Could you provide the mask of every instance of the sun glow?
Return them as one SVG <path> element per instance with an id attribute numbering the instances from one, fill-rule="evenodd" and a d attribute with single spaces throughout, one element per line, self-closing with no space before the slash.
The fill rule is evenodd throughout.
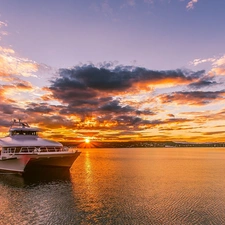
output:
<path id="1" fill-rule="evenodd" d="M 87 144 L 91 142 L 90 141 L 87 137 L 85 140 L 85 144 L 86 142 Z"/>

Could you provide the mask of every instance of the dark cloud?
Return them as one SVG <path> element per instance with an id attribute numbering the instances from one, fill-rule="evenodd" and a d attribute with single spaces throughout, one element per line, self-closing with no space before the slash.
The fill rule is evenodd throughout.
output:
<path id="1" fill-rule="evenodd" d="M 176 124 L 181 123 L 188 122 L 191 120 L 184 118 L 172 118 L 164 120 L 145 120 L 139 117 L 123 115 L 124 116 L 119 116 L 113 119 L 118 122 L 116 123 L 121 126 L 122 125 L 123 125 L 125 129 L 125 126 L 146 126 L 146 128 L 148 128 L 156 126 L 165 124 L 169 124 L 173 123 Z"/>
<path id="2" fill-rule="evenodd" d="M 68 69 L 61 69 L 59 70 L 60 78 L 59 78 L 54 81 L 52 81 L 53 85 L 54 86 L 58 86 L 80 88 L 90 88 L 96 90 L 122 90 L 131 87 L 132 83 L 131 79 L 133 78 L 133 72 L 129 71 L 127 67 L 116 67 L 115 69 L 111 70 L 107 68 L 101 67 L 103 68 L 98 68 L 92 65 L 85 65 L 81 67 L 76 67 L 70 70 Z M 67 85 L 68 82 L 72 83 L 73 85 Z"/>
<path id="3" fill-rule="evenodd" d="M 52 113 L 54 114 L 47 114 L 43 115 L 41 112 L 39 115 L 33 114 L 31 114 L 30 119 L 32 115 L 33 122 L 39 124 L 39 126 L 45 130 L 57 128 L 63 128 L 63 127 L 68 129 L 73 128 L 75 123 L 74 121 L 69 119 L 63 115 L 59 115 Z"/>
<path id="4" fill-rule="evenodd" d="M 118 134 L 120 135 L 136 135 L 136 132 L 132 131 L 123 131 Z"/>
<path id="5" fill-rule="evenodd" d="M 216 100 L 224 100 L 225 91 L 218 91 L 214 92 L 210 91 L 205 92 L 201 91 L 195 91 L 191 92 L 174 92 L 170 94 L 164 94 L 160 96 L 159 97 L 161 101 L 163 104 L 168 103 L 184 104 L 191 105 L 204 105 L 209 104 L 215 101 Z"/>
<path id="6" fill-rule="evenodd" d="M 97 111 L 92 108 L 86 107 L 80 107 L 80 108 L 68 106 L 69 107 L 63 107 L 59 112 L 60 114 L 65 115 L 77 114 L 83 117 L 83 116 L 87 116 L 91 114 L 93 113 L 91 112 L 95 112 Z"/>
<path id="7" fill-rule="evenodd" d="M 142 121 L 143 123 L 143 119 L 139 117 L 132 116 L 128 116 L 124 115 L 122 116 L 118 116 L 116 119 L 117 122 L 121 124 L 132 125 L 136 125 L 141 123 Z"/>
<path id="8" fill-rule="evenodd" d="M 1 118 L 0 119 L 0 126 L 3 127 L 9 128 L 9 127 L 11 124 L 11 120 L 8 120 L 7 117 L 5 119 Z"/>
<path id="9" fill-rule="evenodd" d="M 203 135 L 214 135 L 221 134 L 225 134 L 225 131 L 213 131 L 211 132 L 204 132 Z"/>
<path id="10" fill-rule="evenodd" d="M 206 87 L 211 87 L 211 86 L 219 84 L 220 83 L 216 83 L 218 82 L 214 81 L 212 77 L 205 77 L 196 82 L 194 82 L 188 85 L 188 87 L 194 89 L 198 89 Z"/>
<path id="11" fill-rule="evenodd" d="M 52 80 L 49 89 L 51 91 L 53 98 L 65 104 L 67 106 L 60 109 L 60 113 L 65 115 L 74 114 L 79 115 L 84 118 L 86 116 L 92 114 L 99 116 L 107 113 L 124 114 L 126 113 L 133 114 L 132 116 L 151 115 L 155 115 L 154 112 L 146 109 L 140 110 L 136 104 L 135 109 L 131 104 L 122 104 L 121 99 L 115 99 L 115 95 L 117 94 L 121 96 L 130 92 L 132 94 L 133 90 L 140 91 L 142 87 L 145 90 L 149 85 L 162 84 L 160 83 L 172 82 L 176 84 L 191 83 L 203 76 L 204 71 L 193 72 L 184 70 L 155 71 L 140 67 L 122 66 L 118 66 L 111 69 L 112 64 L 107 64 L 105 63 L 99 68 L 92 65 L 86 65 L 75 67 L 71 69 L 59 69 L 59 76 Z M 44 106 L 36 110 L 51 110 L 45 107 Z"/>
<path id="12" fill-rule="evenodd" d="M 22 91 L 28 91 L 33 89 L 33 88 L 30 82 L 25 81 L 18 79 L 16 79 L 15 82 L 9 85 L 1 85 L 0 88 L 4 90 L 4 92 L 7 92 L 9 90 L 14 90 L 16 89 Z"/>
<path id="13" fill-rule="evenodd" d="M 169 80 L 179 83 L 189 83 L 200 77 L 204 71 L 194 72 L 178 70 L 158 71 L 149 70 L 145 68 L 138 67 L 134 67 L 118 66 L 113 69 L 105 68 L 104 67 L 98 68 L 92 65 L 84 65 L 84 66 L 72 68 L 73 69 L 59 69 L 59 77 L 51 81 L 51 85 L 49 88 L 52 92 L 53 96 L 57 99 L 65 103 L 78 105 L 77 101 L 83 99 L 91 99 L 95 98 L 101 94 L 108 96 L 116 91 L 119 92 L 127 90 L 136 84 L 141 83 L 145 85 L 160 83 L 164 83 Z"/>
<path id="14" fill-rule="evenodd" d="M 0 111 L 3 115 L 8 114 L 12 115 L 18 108 L 8 104 L 0 104 Z"/>
<path id="15" fill-rule="evenodd" d="M 169 119 L 168 119 L 164 121 L 163 122 L 163 123 L 168 124 L 173 123 L 175 124 L 187 122 L 193 121 L 192 120 L 184 118 L 171 118 Z"/>
<path id="16" fill-rule="evenodd" d="M 29 112 L 45 113 L 49 113 L 54 112 L 54 108 L 46 103 L 41 103 L 39 104 L 35 103 L 31 103 L 31 105 L 30 103 L 26 109 L 26 112 L 30 113 Z"/>
<path id="17" fill-rule="evenodd" d="M 140 116 L 141 115 L 156 115 L 156 113 L 150 110 L 136 110 L 136 114 Z"/>
<path id="18" fill-rule="evenodd" d="M 157 71 L 154 71 L 143 68 L 136 68 L 133 72 L 139 76 L 138 80 L 149 81 L 151 81 L 155 83 L 157 81 L 159 82 L 164 80 L 168 80 L 168 79 L 176 81 L 177 80 L 180 82 L 186 82 L 194 80 L 202 76 L 205 72 L 204 70 L 196 72 L 189 71 L 183 70 L 178 69 L 178 70 Z"/>
<path id="19" fill-rule="evenodd" d="M 190 71 L 186 73 L 190 75 L 192 79 L 197 78 L 195 79 L 202 78 L 205 74 L 205 70 L 201 70 L 196 72 Z"/>
<path id="20" fill-rule="evenodd" d="M 100 111 L 111 112 L 127 113 L 132 112 L 135 110 L 133 107 L 129 106 L 121 106 L 119 105 L 119 101 L 117 100 L 113 100 L 115 101 L 112 101 L 104 105 L 99 108 Z"/>
<path id="21" fill-rule="evenodd" d="M 18 82 L 20 83 L 16 83 L 15 85 L 18 89 L 27 90 L 31 90 L 33 88 L 31 84 L 27 82 Z"/>
<path id="22" fill-rule="evenodd" d="M 172 114 L 166 114 L 170 117 L 176 117 Z"/>
<path id="23" fill-rule="evenodd" d="M 62 109 L 60 109 L 60 113 L 63 114 L 79 114 L 81 115 L 88 114 L 101 111 L 101 106 L 103 106 L 108 103 L 113 102 L 112 97 L 104 97 L 102 98 L 84 99 L 78 99 L 78 100 L 73 102 L 67 106 L 66 107 L 62 107 Z"/>

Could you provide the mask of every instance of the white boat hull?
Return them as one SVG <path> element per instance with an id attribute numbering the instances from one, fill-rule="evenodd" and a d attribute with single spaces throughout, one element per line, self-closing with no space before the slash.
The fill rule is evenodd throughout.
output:
<path id="1" fill-rule="evenodd" d="M 22 163 L 24 162 L 20 159 L 16 158 L 13 158 L 9 159 L 4 159 L 0 160 L 0 170 L 2 171 L 19 172 L 24 172 L 24 169 L 26 165 L 26 163 Z"/>
<path id="2" fill-rule="evenodd" d="M 0 161 L 0 170 L 4 171 L 13 172 L 23 173 L 32 169 L 37 169 L 40 167 L 56 167 L 67 168 L 69 169 L 73 164 L 76 159 L 80 154 L 81 153 L 77 151 L 75 152 L 67 152 L 61 153 L 63 152 L 53 154 L 51 153 L 47 153 L 27 154 L 16 154 L 12 157 L 14 158 L 2 159 Z"/>

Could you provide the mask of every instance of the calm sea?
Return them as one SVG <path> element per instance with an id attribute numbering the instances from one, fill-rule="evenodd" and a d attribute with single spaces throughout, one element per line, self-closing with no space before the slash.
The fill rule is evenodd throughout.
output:
<path id="1" fill-rule="evenodd" d="M 42 172 L 33 176 L 23 177 L 9 174 L 5 175 L 0 174 L 0 225 L 41 225 L 106 224 L 145 224 L 162 225 L 173 224 L 184 225 L 189 224 L 193 225 L 202 224 L 225 224 L 225 148 L 132 148 L 130 149 L 81 149 L 82 153 L 75 163 L 70 173 L 59 171 Z"/>

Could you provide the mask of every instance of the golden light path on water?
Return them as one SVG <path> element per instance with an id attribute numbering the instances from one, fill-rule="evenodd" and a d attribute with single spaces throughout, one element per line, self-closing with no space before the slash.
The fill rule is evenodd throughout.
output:
<path id="1" fill-rule="evenodd" d="M 74 196 L 80 196 L 80 206 L 82 211 L 84 210 L 88 216 L 84 221 L 87 223 L 103 223 L 107 221 L 111 224 L 117 223 L 122 224 L 204 224 L 220 224 L 225 222 L 225 212 L 221 210 L 224 204 L 225 196 L 223 189 L 225 182 L 221 177 L 225 170 L 225 149 L 198 149 L 194 148 L 190 149 L 186 148 L 168 149 L 84 149 L 79 161 L 83 161 L 83 168 L 78 172 L 74 166 L 72 173 L 72 182 L 74 186 Z M 85 176 L 85 182 L 81 184 L 79 178 Z"/>

